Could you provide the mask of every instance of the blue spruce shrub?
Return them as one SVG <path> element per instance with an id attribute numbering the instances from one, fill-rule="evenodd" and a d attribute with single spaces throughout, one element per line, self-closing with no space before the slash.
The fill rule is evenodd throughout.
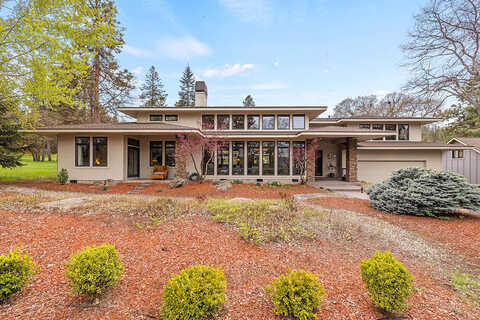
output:
<path id="1" fill-rule="evenodd" d="M 430 215 L 450 215 L 455 214 L 456 210 L 460 208 L 476 211 L 480 211 L 480 188 L 474 185 L 468 183 L 464 177 L 451 171 L 438 171 L 417 167 L 411 167 L 394 171 L 391 177 L 380 183 L 374 185 L 368 189 L 366 191 L 370 198 L 370 205 L 375 209 L 389 213 L 421 216 Z"/>

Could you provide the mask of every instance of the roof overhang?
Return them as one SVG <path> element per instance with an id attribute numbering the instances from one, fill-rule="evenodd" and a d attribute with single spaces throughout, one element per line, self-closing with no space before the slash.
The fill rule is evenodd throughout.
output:
<path id="1" fill-rule="evenodd" d="M 312 124 L 331 124 L 354 123 L 361 123 L 365 122 L 374 123 L 414 123 L 429 124 L 437 122 L 440 122 L 444 120 L 443 118 L 354 118 L 334 119 L 330 119 L 327 118 L 323 119 L 313 119 L 309 122 Z"/>
<path id="2" fill-rule="evenodd" d="M 469 146 L 464 142 L 460 140 L 462 139 L 457 138 L 453 138 L 447 142 L 447 144 L 451 144 L 451 143 L 455 142 L 459 143 L 464 146 Z M 472 146 L 471 149 L 476 152 L 479 153 L 480 153 L 480 150 L 477 148 Z"/>
<path id="3" fill-rule="evenodd" d="M 473 147 L 465 146 L 450 146 L 444 145 L 446 146 L 423 146 L 419 145 L 417 146 L 413 145 L 411 146 L 358 146 L 358 148 L 356 149 L 363 150 L 471 150 L 472 148 Z"/>

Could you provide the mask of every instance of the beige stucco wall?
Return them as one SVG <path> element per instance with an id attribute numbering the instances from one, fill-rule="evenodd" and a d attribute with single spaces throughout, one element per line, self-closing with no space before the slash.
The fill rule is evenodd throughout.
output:
<path id="1" fill-rule="evenodd" d="M 81 134 L 82 137 L 90 136 L 107 137 L 108 139 L 108 154 L 107 167 L 75 167 L 75 135 L 58 135 L 58 170 L 65 168 L 68 172 L 70 180 L 106 180 L 110 179 L 115 180 L 124 180 L 124 163 L 122 160 L 124 157 L 124 137 L 120 134 L 116 135 L 94 134 L 89 135 L 85 134 Z M 93 154 L 93 146 L 90 144 L 90 163 L 91 165 Z"/>
<path id="2" fill-rule="evenodd" d="M 358 150 L 358 179 L 361 181 L 372 182 L 379 182 L 389 177 L 392 171 L 412 166 L 420 166 L 437 170 L 442 170 L 442 152 L 439 150 Z"/>

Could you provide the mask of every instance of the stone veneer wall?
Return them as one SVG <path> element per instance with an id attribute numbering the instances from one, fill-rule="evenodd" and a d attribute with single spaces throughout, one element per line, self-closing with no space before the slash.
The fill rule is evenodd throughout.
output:
<path id="1" fill-rule="evenodd" d="M 176 142 L 175 165 L 175 176 L 176 178 L 180 178 L 187 179 L 186 162 L 187 157 L 179 152 L 178 151 L 178 141 Z"/>
<path id="2" fill-rule="evenodd" d="M 350 182 L 357 181 L 358 162 L 357 159 L 357 139 L 353 138 L 347 138 L 346 145 L 346 180 Z"/>
<path id="3" fill-rule="evenodd" d="M 315 158 L 316 146 L 313 139 L 307 139 L 306 144 L 306 155 L 307 159 L 306 168 L 306 172 L 307 182 L 311 182 L 315 181 Z"/>

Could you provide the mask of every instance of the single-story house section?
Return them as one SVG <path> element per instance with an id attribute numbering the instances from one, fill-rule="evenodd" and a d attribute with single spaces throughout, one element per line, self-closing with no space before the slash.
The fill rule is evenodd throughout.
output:
<path id="1" fill-rule="evenodd" d="M 305 177 L 309 182 L 318 179 L 342 179 L 353 181 L 377 182 L 389 176 L 393 170 L 411 166 L 419 166 L 442 170 L 442 152 L 446 150 L 465 150 L 470 148 L 463 145 L 451 145 L 422 142 L 422 126 L 442 120 L 437 118 L 406 117 L 402 118 L 356 117 L 339 119 L 320 117 L 328 108 L 324 106 L 207 106 L 207 85 L 202 81 L 197 81 L 195 89 L 195 105 L 188 107 L 120 107 L 119 111 L 135 119 L 135 122 L 67 125 L 38 128 L 34 133 L 56 136 L 58 140 L 58 167 L 67 169 L 70 179 L 77 182 L 103 180 L 132 181 L 150 179 L 154 165 L 168 166 L 168 179 L 175 177 L 186 177 L 195 172 L 193 162 L 189 157 L 176 157 L 180 135 L 196 135 L 217 140 L 217 150 L 212 163 L 206 169 L 206 178 L 212 180 L 228 179 L 249 182 L 268 182 L 295 183 L 300 181 L 300 172 L 294 162 L 293 150 L 302 150 L 307 154 L 315 154 L 314 159 L 307 161 Z M 204 155 L 196 154 L 197 163 L 201 162 Z"/>
<path id="2" fill-rule="evenodd" d="M 470 183 L 475 184 L 480 184 L 480 138 L 472 137 L 458 137 L 450 140 L 448 144 L 452 146 L 471 146 L 471 149 L 467 150 L 454 149 L 444 152 L 442 161 L 444 169 L 453 171 L 465 176 Z"/>

